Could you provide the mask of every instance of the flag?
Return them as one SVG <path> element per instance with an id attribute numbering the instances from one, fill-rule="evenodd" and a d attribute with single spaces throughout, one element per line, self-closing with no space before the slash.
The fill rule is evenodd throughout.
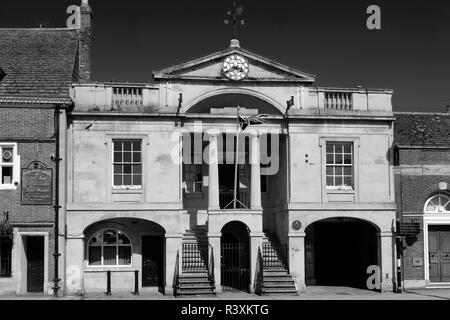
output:
<path id="1" fill-rule="evenodd" d="M 265 119 L 269 116 L 265 114 L 260 114 L 246 118 L 239 116 L 239 120 L 240 126 L 243 131 L 245 131 L 245 129 L 251 125 L 260 125 L 265 123 Z"/>
<path id="2" fill-rule="evenodd" d="M 238 15 L 242 15 L 244 10 L 244 8 L 242 5 L 237 8 L 236 12 Z"/>

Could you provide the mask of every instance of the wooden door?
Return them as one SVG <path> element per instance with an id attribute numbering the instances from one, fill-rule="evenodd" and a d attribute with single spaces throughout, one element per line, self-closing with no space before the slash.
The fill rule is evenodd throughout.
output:
<path id="1" fill-rule="evenodd" d="M 433 283 L 450 282 L 450 226 L 430 226 L 429 229 L 428 239 L 429 251 L 429 262 L 430 266 L 429 270 L 430 276 L 430 282 Z"/>
<path id="2" fill-rule="evenodd" d="M 164 240 L 163 236 L 146 236 L 142 238 L 142 279 L 144 287 L 163 287 L 164 283 L 164 277 L 163 279 L 164 271 Z"/>
<path id="3" fill-rule="evenodd" d="M 27 291 L 31 293 L 39 293 L 44 292 L 44 237 L 27 237 L 26 246 L 27 270 Z"/>

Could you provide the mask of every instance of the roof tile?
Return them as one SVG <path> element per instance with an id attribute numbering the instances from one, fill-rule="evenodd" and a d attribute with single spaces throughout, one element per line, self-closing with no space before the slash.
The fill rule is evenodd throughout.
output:
<path id="1" fill-rule="evenodd" d="M 78 47 L 78 35 L 76 31 L 65 29 L 0 29 L 0 66 L 6 75 L 0 83 L 0 96 L 60 97 L 69 97 L 69 86 L 73 79 Z"/>
<path id="2" fill-rule="evenodd" d="M 394 140 L 396 145 L 409 146 L 440 147 L 450 147 L 450 113 L 443 114 L 407 113 L 396 113 L 395 115 L 396 121 L 394 127 Z"/>

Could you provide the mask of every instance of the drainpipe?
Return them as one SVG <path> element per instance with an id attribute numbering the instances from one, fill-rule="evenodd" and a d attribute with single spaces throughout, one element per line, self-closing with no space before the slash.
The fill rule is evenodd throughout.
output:
<path id="1" fill-rule="evenodd" d="M 60 159 L 60 122 L 61 106 L 56 104 L 55 109 L 54 121 L 56 146 L 55 157 L 53 160 L 55 163 L 55 179 L 56 183 L 55 188 L 55 203 L 54 207 L 55 213 L 54 242 L 54 266 L 53 293 L 54 297 L 58 297 L 58 292 L 60 288 L 58 283 L 62 280 L 59 277 L 59 258 L 61 254 L 59 252 L 59 210 L 61 207 L 59 201 L 59 164 L 62 159 Z"/>

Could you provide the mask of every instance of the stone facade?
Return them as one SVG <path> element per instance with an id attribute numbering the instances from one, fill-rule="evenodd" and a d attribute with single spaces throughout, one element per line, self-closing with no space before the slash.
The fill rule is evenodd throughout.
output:
<path id="1" fill-rule="evenodd" d="M 238 243 L 248 243 L 243 255 L 248 259 L 248 282 L 243 290 L 254 292 L 258 290 L 258 271 L 266 256 L 261 261 L 258 254 L 269 246 L 272 238 L 287 246 L 287 253 L 283 260 L 298 292 L 306 286 L 306 265 L 314 265 L 306 251 L 305 236 L 312 235 L 312 226 L 330 223 L 338 230 L 348 223 L 370 228 L 372 242 L 364 244 L 357 250 L 372 250 L 375 258 L 370 262 L 380 267 L 380 290 L 392 290 L 395 283 L 395 254 L 394 237 L 395 223 L 394 180 L 392 171 L 393 117 L 390 90 L 343 89 L 314 87 L 315 76 L 282 65 L 243 49 L 235 39 L 227 50 L 154 73 L 154 84 L 135 85 L 115 83 L 75 84 L 70 91 L 75 105 L 69 116 L 70 124 L 67 134 L 67 229 L 67 294 L 80 294 L 90 290 L 106 290 L 106 272 L 112 270 L 114 288 L 127 291 L 133 284 L 134 271 L 139 271 L 139 289 L 146 290 L 145 250 L 144 239 L 147 235 L 162 236 L 164 257 L 160 267 L 164 270 L 162 285 L 153 285 L 168 294 L 176 292 L 178 279 L 189 276 L 189 234 L 204 232 L 209 257 L 199 259 L 214 279 L 216 293 L 228 289 L 225 252 L 230 236 L 241 237 L 239 226 L 245 226 L 246 234 Z M 235 170 L 225 164 L 234 164 L 234 142 L 230 150 L 225 146 L 236 137 L 237 105 L 243 118 L 262 113 L 266 116 L 264 125 L 248 127 L 240 137 L 247 142 L 240 146 L 241 155 L 248 160 L 239 167 L 239 200 L 243 203 L 235 208 L 226 205 L 233 198 L 229 188 Z M 246 78 L 239 82 L 227 80 L 221 70 L 225 59 L 235 55 L 245 58 L 250 67 Z M 126 259 L 110 257 L 104 239 L 118 232 L 128 233 L 132 252 Z M 339 157 L 347 152 L 348 180 L 346 185 L 337 177 L 334 184 L 330 174 L 333 145 L 337 164 L 342 163 Z M 124 173 L 118 160 L 130 153 L 132 145 L 139 150 L 139 162 L 128 159 L 137 166 L 139 183 L 132 185 L 132 172 Z M 189 167 L 185 155 L 191 147 L 190 140 L 197 134 L 201 138 L 192 140 L 200 146 L 193 157 L 200 159 L 199 168 Z M 360 264 L 356 278 L 365 285 L 368 265 Z M 272 159 L 268 168 L 261 166 L 267 159 L 267 135 L 271 137 Z M 313 277 L 326 279 L 323 271 L 312 271 Z M 103 231 L 101 245 L 91 235 Z M 327 240 L 317 235 L 314 244 L 323 245 Z M 122 179 L 130 179 L 127 186 L 120 185 Z M 188 173 L 192 170 L 197 170 L 192 177 Z"/>

